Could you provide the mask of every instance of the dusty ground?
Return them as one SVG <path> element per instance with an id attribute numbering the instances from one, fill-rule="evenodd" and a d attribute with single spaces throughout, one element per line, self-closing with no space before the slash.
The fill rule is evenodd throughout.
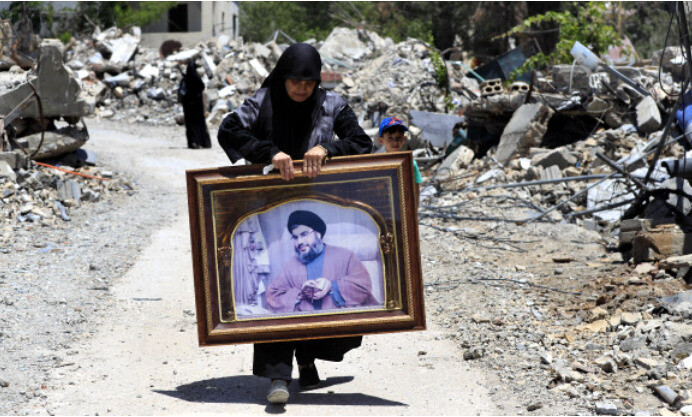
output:
<path id="1" fill-rule="evenodd" d="M 663 405 L 646 386 L 650 377 L 642 374 L 632 380 L 629 368 L 607 375 L 591 362 L 630 334 L 626 327 L 614 335 L 576 331 L 596 304 L 608 307 L 609 313 L 650 308 L 613 296 L 602 298 L 607 289 L 651 291 L 651 298 L 680 290 L 679 282 L 666 278 L 646 285 L 624 282 L 631 272 L 618 253 L 606 251 L 613 241 L 573 225 L 538 223 L 520 226 L 504 222 L 465 222 L 422 218 L 420 230 L 429 331 L 371 336 L 341 364 L 318 363 L 325 385 L 304 393 L 293 387 L 289 406 L 276 408 L 265 406 L 265 382 L 251 375 L 251 346 L 243 345 L 200 349 L 197 344 L 184 170 L 229 164 L 216 142 L 211 150 L 186 150 L 183 127 L 156 128 L 87 119 L 92 139 L 85 147 L 98 153 L 99 163 L 132 180 L 135 190 L 73 211 L 71 220 L 55 228 L 18 226 L 12 241 L 0 253 L 0 415 L 83 415 L 244 414 L 283 413 L 293 415 L 492 415 L 513 414 L 562 415 L 594 414 L 594 403 L 607 400 L 617 405 L 621 414 L 634 414 L 638 409 L 655 415 Z M 460 214 L 480 210 L 510 213 L 524 209 L 498 200 L 482 207 L 460 206 Z M 438 205 L 469 200 L 466 195 L 447 195 L 431 203 Z M 676 375 L 663 374 L 657 381 L 676 381 Z"/>

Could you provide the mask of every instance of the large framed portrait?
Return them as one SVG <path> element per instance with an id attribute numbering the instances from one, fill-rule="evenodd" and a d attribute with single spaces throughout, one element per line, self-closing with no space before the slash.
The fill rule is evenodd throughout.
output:
<path id="1" fill-rule="evenodd" d="M 412 157 L 409 152 L 332 158 L 317 178 L 302 176 L 299 160 L 295 162 L 296 178 L 286 183 L 276 171 L 265 174 L 261 165 L 252 165 L 192 170 L 186 171 L 187 181 L 199 345 L 270 342 L 359 335 L 385 332 L 425 330 L 425 321 L 417 215 L 415 202 Z"/>

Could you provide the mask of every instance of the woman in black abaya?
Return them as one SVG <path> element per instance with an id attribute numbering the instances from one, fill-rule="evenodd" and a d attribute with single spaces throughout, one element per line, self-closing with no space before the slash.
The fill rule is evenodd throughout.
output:
<path id="1" fill-rule="evenodd" d="M 303 159 L 301 170 L 307 177 L 312 178 L 320 174 L 322 166 L 328 158 L 335 156 L 371 153 L 372 141 L 359 125 L 355 115 L 344 98 L 334 93 L 319 88 L 321 68 L 321 60 L 318 51 L 308 44 L 296 43 L 285 49 L 276 65 L 257 92 L 223 120 L 218 135 L 220 145 L 234 163 L 242 158 L 252 163 L 273 164 L 286 182 L 295 178 L 293 160 Z M 316 386 L 320 381 L 313 360 L 342 361 L 345 353 L 361 345 L 361 337 L 342 338 L 259 344 L 254 345 L 253 374 L 273 380 L 267 398 L 271 403 L 285 403 L 288 399 L 287 383 L 291 381 L 292 363 L 295 354 L 299 369 L 301 387 Z M 339 140 L 333 140 L 335 133 Z"/>
<path id="2" fill-rule="evenodd" d="M 194 61 L 190 61 L 187 66 L 187 70 L 179 87 L 179 95 L 183 108 L 185 123 L 188 148 L 198 149 L 211 147 L 211 142 L 207 127 L 204 113 L 203 96 L 204 84 L 198 73 Z"/>

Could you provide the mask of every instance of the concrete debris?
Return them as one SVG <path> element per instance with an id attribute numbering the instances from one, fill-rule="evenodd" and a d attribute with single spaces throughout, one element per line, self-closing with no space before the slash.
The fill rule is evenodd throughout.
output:
<path id="1" fill-rule="evenodd" d="M 547 129 L 547 125 L 554 111 L 549 107 L 540 103 L 533 104 L 525 104 L 516 110 L 503 132 L 498 147 L 496 158 L 502 163 L 506 162 L 512 157 L 516 155 L 523 156 L 527 156 L 529 148 L 539 146 Z"/>
<path id="2" fill-rule="evenodd" d="M 26 82 L 5 91 L 0 90 L 0 114 L 9 115 L 15 107 L 25 99 L 33 94 L 35 88 L 40 97 L 42 109 L 43 118 L 54 118 L 65 117 L 78 119 L 85 115 L 87 110 L 85 101 L 79 97 L 80 87 L 76 79 L 71 76 L 68 69 L 63 64 L 61 48 L 61 42 L 53 40 L 44 40 L 41 45 L 41 57 L 35 69 L 29 72 Z M 33 100 L 21 108 L 19 115 L 22 119 L 39 119 L 39 110 L 37 101 Z M 12 85 L 2 85 L 3 90 Z"/>
<path id="3" fill-rule="evenodd" d="M 656 102 L 652 96 L 647 96 L 636 106 L 637 124 L 640 130 L 647 133 L 656 131 L 661 126 L 661 115 Z"/>
<path id="4" fill-rule="evenodd" d="M 452 139 L 450 133 L 458 123 L 462 123 L 465 120 L 463 116 L 459 116 L 452 114 L 445 114 L 422 111 L 412 110 L 409 113 L 411 117 L 411 123 L 422 129 L 422 139 L 428 141 L 432 146 L 439 147 L 444 147 L 450 144 Z"/>
<path id="5" fill-rule="evenodd" d="M 597 402 L 595 405 L 596 414 L 600 415 L 604 415 L 615 416 L 619 415 L 618 408 L 615 404 L 607 402 Z"/>
<path id="6" fill-rule="evenodd" d="M 5 219 L 6 224 L 39 224 L 46 227 L 55 226 L 57 221 L 70 221 L 70 211 L 86 203 L 90 204 L 105 198 L 122 193 L 133 193 L 133 188 L 129 181 L 118 178 L 113 178 L 107 181 L 103 180 L 102 172 L 99 168 L 85 164 L 81 167 L 70 167 L 59 160 L 53 160 L 56 165 L 61 165 L 59 170 L 49 167 L 39 166 L 30 161 L 25 168 L 20 168 L 15 175 L 3 175 L 4 170 L 0 172 L 0 218 Z M 0 243 L 12 238 L 8 235 L 0 235 Z M 7 163 L 0 159 L 0 170 Z"/>
<path id="7" fill-rule="evenodd" d="M 654 392 L 660 396 L 664 401 L 671 405 L 675 404 L 681 400 L 681 398 L 674 390 L 669 387 L 665 385 L 659 385 L 653 387 Z"/>
<path id="8" fill-rule="evenodd" d="M 660 305 L 670 314 L 682 316 L 689 319 L 692 318 L 692 289 L 672 296 L 660 298 L 659 301 Z"/>
<path id="9" fill-rule="evenodd" d="M 476 81 L 460 63 L 446 61 L 448 85 L 438 84 L 431 45 L 414 38 L 396 44 L 367 30 L 336 28 L 323 44 L 314 42 L 323 59 L 324 86 L 346 97 L 364 130 L 376 141 L 380 120 L 391 115 L 402 119 L 410 128 L 406 149 L 413 150 L 424 177 L 420 219 L 478 245 L 483 237 L 471 228 L 457 228 L 445 222 L 461 218 L 494 223 L 487 236 L 493 248 L 522 249 L 527 242 L 506 245 L 518 228 L 549 230 L 559 222 L 575 231 L 570 241 L 621 251 L 616 260 L 611 253 L 557 263 L 557 248 L 540 243 L 534 247 L 547 262 L 541 265 L 547 275 L 567 283 L 556 299 L 564 304 L 553 312 L 541 303 L 551 292 L 540 284 L 537 277 L 517 267 L 498 275 L 483 269 L 471 255 L 463 257 L 465 272 L 476 281 L 489 276 L 523 290 L 542 288 L 535 305 L 527 305 L 522 297 L 491 299 L 492 313 L 466 311 L 469 330 L 457 332 L 464 359 L 492 365 L 503 353 L 488 347 L 497 340 L 509 341 L 512 349 L 507 355 L 527 357 L 525 367 L 545 374 L 548 392 L 586 401 L 598 415 L 638 414 L 619 389 L 673 386 L 673 394 L 662 388 L 655 390 L 668 405 L 679 406 L 683 389 L 691 389 L 689 376 L 692 332 L 681 320 L 692 318 L 692 302 L 679 283 L 692 271 L 687 225 L 680 219 L 689 219 L 692 209 L 692 191 L 683 169 L 667 170 L 661 160 L 682 161 L 691 157 L 681 145 L 664 136 L 663 114 L 670 114 L 673 105 L 664 92 L 678 94 L 685 67 L 680 48 L 670 47 L 654 53 L 653 64 L 662 60 L 662 68 L 643 64 L 613 68 L 651 93 L 645 96 L 610 72 L 578 65 L 558 65 L 536 74 L 533 84 L 515 83 L 506 87 L 501 80 Z M 33 160 L 62 160 L 62 168 L 102 178 L 115 175 L 96 168 L 94 158 L 76 155 L 89 136 L 75 125 L 84 114 L 135 124 L 170 125 L 184 123 L 176 92 L 187 60 L 199 60 L 198 70 L 205 83 L 205 118 L 212 129 L 259 88 L 287 44 L 249 43 L 223 36 L 200 43 L 162 58 L 158 50 L 139 45 L 137 31 L 126 33 L 112 27 L 61 50 L 58 45 L 45 42 L 46 56 L 54 57 L 27 74 L 20 68 L 0 73 L 0 113 L 7 115 L 33 92 L 25 80 L 34 80 L 44 103 L 45 122 L 41 125 L 33 103 L 9 124 L 18 142 L 32 154 L 45 127 L 44 141 Z M 133 187 L 116 176 L 110 181 L 90 179 L 39 166 L 22 151 L 3 147 L 0 151 L 0 211 L 11 224 L 50 224 L 71 219 L 71 211 L 119 192 L 130 193 Z M 580 272 L 596 269 L 602 274 L 587 281 Z M 491 269 L 503 269 L 505 259 L 497 255 Z M 667 141 L 656 162 L 652 159 L 662 138 Z M 536 329 L 520 340 L 516 333 L 533 325 Z M 524 406 L 531 411 L 548 402 L 531 401 Z M 604 155 L 622 171 L 616 170 L 597 155 Z M 432 273 L 440 265 L 427 260 Z M 457 253 L 458 248 L 450 245 L 448 252 Z M 495 206 L 476 207 L 490 201 Z M 483 335 L 472 341 L 470 333 Z"/>

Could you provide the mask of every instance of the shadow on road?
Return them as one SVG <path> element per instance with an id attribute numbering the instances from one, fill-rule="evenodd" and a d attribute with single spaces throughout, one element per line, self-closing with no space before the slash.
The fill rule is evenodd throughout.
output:
<path id="1" fill-rule="evenodd" d="M 269 386 L 267 380 L 253 376 L 244 375 L 204 380 L 178 386 L 174 391 L 154 390 L 154 392 L 191 402 L 216 403 L 243 403 L 266 404 L 266 392 Z M 346 383 L 354 380 L 352 376 L 332 377 L 326 379 L 316 388 L 310 391 L 301 391 L 296 381 L 289 385 L 290 396 L 289 404 L 349 406 L 406 406 L 406 404 L 360 393 L 314 392 L 332 386 Z M 283 412 L 283 407 L 271 406 L 266 410 L 271 413 L 279 414 Z"/>

